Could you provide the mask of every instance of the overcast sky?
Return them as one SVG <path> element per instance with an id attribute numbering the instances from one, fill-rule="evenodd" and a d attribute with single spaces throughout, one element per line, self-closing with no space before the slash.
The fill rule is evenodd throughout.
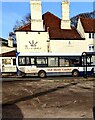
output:
<path id="1" fill-rule="evenodd" d="M 23 19 L 25 15 L 28 15 L 26 14 L 30 13 L 30 6 L 29 2 L 8 2 L 10 1 L 6 2 L 4 1 L 0 3 L 0 18 L 3 18 L 1 19 L 0 20 L 0 26 L 2 26 L 2 28 L 0 32 L 0 37 L 2 37 L 6 39 L 8 39 L 8 36 L 9 32 L 13 31 L 13 28 L 16 22 L 16 20 L 20 20 L 19 21 Z M 88 12 L 92 12 L 94 8 L 93 6 L 93 2 L 71 2 L 70 5 L 70 17 L 72 17 L 80 13 Z M 48 11 L 49 11 L 57 16 L 61 18 L 61 2 L 42 2 L 42 13 L 44 13 Z"/>

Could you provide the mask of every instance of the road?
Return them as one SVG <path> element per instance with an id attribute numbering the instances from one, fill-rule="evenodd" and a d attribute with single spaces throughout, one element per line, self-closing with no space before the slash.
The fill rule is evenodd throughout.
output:
<path id="1" fill-rule="evenodd" d="M 93 120 L 93 95 L 95 88 L 94 81 L 95 83 L 94 78 L 84 78 L 80 77 L 76 78 L 70 77 L 50 77 L 42 79 L 38 78 L 3 78 L 2 87 L 2 104 L 3 102 L 2 114 L 3 118 L 22 118 L 20 119 L 27 118 L 77 118 L 85 118 L 85 119 L 89 118 L 92 120 Z"/>

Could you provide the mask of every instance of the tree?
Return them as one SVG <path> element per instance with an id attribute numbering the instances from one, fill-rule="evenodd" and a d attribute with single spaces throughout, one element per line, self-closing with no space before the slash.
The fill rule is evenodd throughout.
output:
<path id="1" fill-rule="evenodd" d="M 78 18 L 81 17 L 87 18 L 91 18 L 95 19 L 95 9 L 94 11 L 89 13 L 89 12 L 86 13 L 82 13 L 75 16 L 71 18 L 71 25 L 77 27 Z"/>
<path id="2" fill-rule="evenodd" d="M 11 37 L 13 41 L 14 44 L 16 44 L 16 36 L 14 31 L 21 27 L 22 26 L 23 26 L 28 23 L 30 23 L 31 19 L 31 17 L 30 13 L 28 14 L 24 17 L 25 18 L 20 21 L 17 20 L 13 28 L 13 31 L 11 32 L 9 32 L 9 37 Z"/>
<path id="3" fill-rule="evenodd" d="M 14 31 L 22 26 L 23 26 L 28 23 L 30 23 L 31 19 L 31 16 L 29 12 L 25 17 L 23 17 L 25 18 L 20 21 L 17 20 L 13 28 L 13 32 Z"/>

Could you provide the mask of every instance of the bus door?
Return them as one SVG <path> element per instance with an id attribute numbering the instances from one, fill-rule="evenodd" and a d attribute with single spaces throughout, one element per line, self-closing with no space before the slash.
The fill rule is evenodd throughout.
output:
<path id="1" fill-rule="evenodd" d="M 93 61 L 92 65 L 94 69 L 94 75 L 95 73 L 95 55 L 92 56 L 92 61 Z"/>
<path id="2" fill-rule="evenodd" d="M 95 53 L 90 52 L 92 53 L 85 52 L 83 53 L 82 54 L 82 62 L 84 74 L 85 78 L 86 76 L 87 78 L 88 72 L 92 71 L 91 74 L 93 74 L 93 72 L 95 72 Z M 93 70 L 94 68 L 94 71 Z"/>
<path id="3" fill-rule="evenodd" d="M 83 53 L 82 58 L 82 60 L 83 72 L 84 77 L 87 77 L 87 57 L 85 53 Z"/>

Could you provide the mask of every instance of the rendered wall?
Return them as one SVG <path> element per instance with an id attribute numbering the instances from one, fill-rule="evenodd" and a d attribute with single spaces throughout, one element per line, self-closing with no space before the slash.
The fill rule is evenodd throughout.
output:
<path id="1" fill-rule="evenodd" d="M 81 53 L 85 51 L 85 52 L 89 52 L 89 46 L 88 48 L 89 44 L 92 44 L 93 42 L 93 40 L 51 40 L 50 42 L 51 48 L 51 52 L 55 52 L 59 53 L 57 52 L 61 53 L 59 52 L 63 53 L 61 52 L 66 53 Z"/>
<path id="2" fill-rule="evenodd" d="M 50 39 L 49 38 L 48 32 L 16 32 L 17 46 L 17 52 L 27 52 L 25 53 L 30 52 L 35 52 L 33 53 L 37 52 L 35 53 L 40 52 L 48 52 L 48 42 L 46 42 Z"/>

